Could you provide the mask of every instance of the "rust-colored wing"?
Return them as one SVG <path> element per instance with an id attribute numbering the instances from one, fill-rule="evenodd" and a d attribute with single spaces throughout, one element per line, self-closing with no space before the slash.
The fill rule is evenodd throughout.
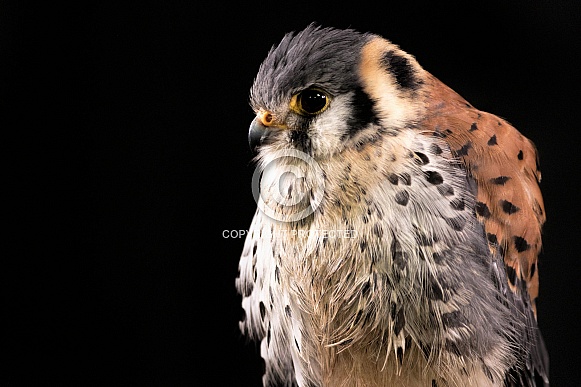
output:
<path id="1" fill-rule="evenodd" d="M 541 247 L 541 227 L 545 220 L 544 206 L 539 184 L 541 176 L 538 167 L 536 150 L 532 142 L 526 138 L 510 124 L 495 115 L 477 110 L 456 93 L 433 76 L 428 75 L 425 86 L 427 104 L 429 115 L 421 126 L 434 130 L 424 134 L 440 136 L 448 143 L 454 154 L 461 159 L 476 182 L 478 188 L 475 212 L 484 226 L 491 250 L 499 252 L 504 258 L 509 287 L 513 292 L 518 293 L 517 284 L 525 285 L 536 317 L 535 299 L 538 294 L 538 280 L 537 257 Z"/>

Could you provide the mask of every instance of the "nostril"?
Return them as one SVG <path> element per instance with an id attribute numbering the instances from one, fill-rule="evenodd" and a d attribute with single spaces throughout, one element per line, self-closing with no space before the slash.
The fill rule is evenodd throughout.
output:
<path id="1" fill-rule="evenodd" d="M 270 126 L 272 123 L 274 118 L 273 117 L 271 113 L 266 112 L 262 114 L 261 119 L 262 123 L 266 126 Z"/>

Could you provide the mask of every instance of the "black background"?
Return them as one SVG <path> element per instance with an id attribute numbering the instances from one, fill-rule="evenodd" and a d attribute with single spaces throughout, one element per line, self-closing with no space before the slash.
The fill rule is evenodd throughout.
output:
<path id="1" fill-rule="evenodd" d="M 480 109 L 502 116 L 535 142 L 540 152 L 547 220 L 544 230 L 544 247 L 539 266 L 540 274 L 539 322 L 551 356 L 551 377 L 554 386 L 573 386 L 579 382 L 579 254 L 578 250 L 579 90 L 580 7 L 576 1 L 485 3 L 480 5 L 400 3 L 371 4 L 326 2 L 234 5 L 187 2 L 140 2 L 133 5 L 94 3 L 40 6 L 21 2 L 0 3 L 1 106 L 5 141 L 6 240 L 5 271 L 3 351 L 11 371 L 0 376 L 3 385 L 258 386 L 262 377 L 257 345 L 247 344 L 237 329 L 242 312 L 234 284 L 243 238 L 222 238 L 223 230 L 247 230 L 255 208 L 249 184 L 253 170 L 245 135 L 253 114 L 247 103 L 251 82 L 268 49 L 290 31 L 302 29 L 313 20 L 325 26 L 348 27 L 380 34 L 416 56 L 422 65 Z"/>

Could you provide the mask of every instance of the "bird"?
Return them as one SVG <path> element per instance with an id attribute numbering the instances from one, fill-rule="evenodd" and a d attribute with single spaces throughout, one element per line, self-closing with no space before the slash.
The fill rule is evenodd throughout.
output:
<path id="1" fill-rule="evenodd" d="M 417 59 L 378 34 L 311 24 L 302 30 L 287 33 L 278 44 L 273 46 L 260 66 L 249 93 L 250 104 L 255 114 L 247 134 L 256 167 L 251 186 L 258 205 L 242 248 L 235 285 L 242 299 L 241 333 L 260 344 L 260 354 L 264 361 L 264 386 L 549 386 L 549 356 L 537 323 L 538 267 L 542 228 L 546 217 L 540 186 L 541 176 L 536 145 L 504 119 L 478 109 L 418 64 Z"/>

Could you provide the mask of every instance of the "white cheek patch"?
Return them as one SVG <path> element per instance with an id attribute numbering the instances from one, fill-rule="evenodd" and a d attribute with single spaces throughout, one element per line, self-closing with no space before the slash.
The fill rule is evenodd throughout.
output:
<path id="1" fill-rule="evenodd" d="M 423 78 L 424 70 L 418 65 L 414 58 L 403 52 L 395 45 L 384 39 L 378 38 L 372 40 L 363 47 L 359 67 L 359 79 L 364 91 L 374 103 L 373 112 L 379 120 L 379 125 L 387 130 L 400 130 L 408 125 L 416 122 L 423 116 L 425 108 L 420 97 L 408 90 L 402 90 L 391 73 L 382 64 L 382 58 L 386 52 L 395 51 L 399 55 L 406 58 L 413 67 L 418 78 Z M 314 156 L 323 157 L 342 151 L 345 147 L 345 135 L 349 133 L 348 124 L 353 117 L 354 92 L 332 98 L 330 107 L 326 111 L 314 119 L 309 130 L 309 136 L 312 142 Z M 351 142 L 370 135 L 370 131 L 378 130 L 376 125 L 370 125 L 351 138 Z"/>
<path id="2" fill-rule="evenodd" d="M 344 140 L 342 139 L 348 131 L 347 123 L 352 113 L 351 102 L 352 95 L 350 93 L 334 97 L 330 102 L 328 109 L 317 117 L 313 121 L 309 130 L 309 134 L 313 147 L 313 152 L 315 156 L 329 156 L 344 149 Z"/>

